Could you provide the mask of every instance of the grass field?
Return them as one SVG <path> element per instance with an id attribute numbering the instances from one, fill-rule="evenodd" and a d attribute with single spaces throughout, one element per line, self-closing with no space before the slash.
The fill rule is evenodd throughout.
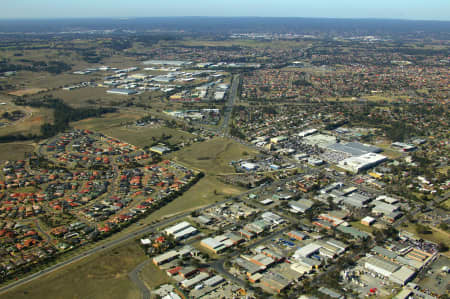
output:
<path id="1" fill-rule="evenodd" d="M 113 113 L 106 114 L 99 118 L 90 118 L 75 122 L 71 123 L 71 126 L 78 129 L 85 129 L 101 131 L 110 129 L 116 127 L 121 126 L 129 122 L 133 122 L 141 118 L 144 114 L 144 112 L 141 114 L 137 113 L 125 112 L 119 112 Z"/>
<path id="2" fill-rule="evenodd" d="M 161 219 L 163 217 L 172 215 L 187 211 L 191 211 L 203 206 L 219 201 L 223 200 L 227 197 L 237 195 L 245 191 L 243 188 L 241 188 L 225 184 L 217 180 L 214 176 L 207 176 L 203 178 L 180 197 L 166 205 L 162 208 L 152 214 L 142 221 L 144 223 L 149 223 L 153 221 Z"/>
<path id="3" fill-rule="evenodd" d="M 370 233 L 372 233 L 374 229 L 372 228 L 374 227 L 367 226 L 360 223 L 362 222 L 358 221 L 353 221 L 351 222 L 350 222 L 353 227 L 365 232 Z"/>
<path id="4" fill-rule="evenodd" d="M 443 242 L 445 244 L 450 248 L 450 234 L 446 232 L 436 228 L 429 226 L 429 229 L 430 227 L 432 233 L 428 234 L 421 234 L 417 232 L 416 228 L 416 224 L 408 222 L 406 227 L 401 226 L 401 229 L 403 229 L 407 231 L 415 234 L 421 238 L 438 244 L 439 243 Z M 447 251 L 446 254 L 448 257 L 450 253 L 450 251 Z"/>
<path id="5" fill-rule="evenodd" d="M 446 201 L 442 203 L 442 205 L 445 209 L 450 210 L 450 199 L 447 199 Z"/>
<path id="6" fill-rule="evenodd" d="M 249 158 L 257 153 L 256 151 L 230 139 L 222 138 L 216 138 L 209 141 L 198 143 L 170 155 L 169 158 L 173 159 L 189 166 L 203 171 L 208 174 L 233 173 L 235 169 L 228 164 L 234 160 L 238 160 L 242 158 Z"/>
<path id="7" fill-rule="evenodd" d="M 29 89 L 24 89 L 11 92 L 9 94 L 14 96 L 18 96 L 31 95 L 36 94 L 40 92 L 44 92 L 48 89 L 40 88 L 27 88 Z"/>
<path id="8" fill-rule="evenodd" d="M 19 110 L 23 111 L 26 115 L 21 119 L 10 124 L 0 127 L 0 136 L 12 134 L 30 134 L 28 133 L 36 134 L 40 134 L 40 127 L 44 122 L 53 122 L 53 112 L 51 109 L 41 108 L 34 108 L 23 106 L 17 106 L 10 102 L 0 108 L 0 113 L 7 111 Z"/>
<path id="9" fill-rule="evenodd" d="M 62 270 L 50 274 L 41 279 L 33 281 L 24 286 L 20 287 L 0 296 L 0 298 L 28 299 L 29 298 L 37 299 L 52 298 L 56 299 L 60 298 L 101 299 L 116 298 L 118 299 L 127 298 L 131 299 L 140 298 L 140 292 L 128 278 L 128 273 L 135 268 L 138 264 L 146 259 L 146 257 L 141 249 L 133 241 L 121 246 L 89 257 L 78 263 L 68 266 Z"/>
<path id="10" fill-rule="evenodd" d="M 20 160 L 25 159 L 25 153 L 29 153 L 33 152 L 34 148 L 34 146 L 30 143 L 0 143 L 0 161 L 5 160 Z"/>
<path id="11" fill-rule="evenodd" d="M 122 127 L 102 130 L 100 131 L 105 134 L 122 140 L 134 145 L 141 147 L 148 146 L 152 144 L 157 140 L 161 138 L 163 134 L 167 136 L 173 136 L 165 141 L 171 144 L 176 144 L 183 141 L 186 142 L 189 140 L 194 138 L 195 136 L 189 133 L 185 132 L 181 130 L 164 127 L 158 128 L 144 128 L 146 127 L 139 128 L 134 126 L 130 126 L 129 128 Z"/>
<path id="12" fill-rule="evenodd" d="M 169 282 L 170 280 L 165 271 L 161 270 L 151 262 L 146 265 L 143 268 L 140 276 L 141 280 L 145 283 L 148 288 L 153 289 L 161 285 Z"/>

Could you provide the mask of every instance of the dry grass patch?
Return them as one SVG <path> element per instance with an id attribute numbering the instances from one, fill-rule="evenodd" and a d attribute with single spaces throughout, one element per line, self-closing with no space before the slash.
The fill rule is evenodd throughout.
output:
<path id="1" fill-rule="evenodd" d="M 134 242 L 130 242 L 125 245 L 96 254 L 74 264 L 69 265 L 63 269 L 54 272 L 40 279 L 31 282 L 1 295 L 0 298 L 30 299 L 59 298 L 101 299 L 114 298 L 121 299 L 126 298 L 130 299 L 139 298 L 140 292 L 128 278 L 128 273 L 134 269 L 138 264 L 147 258 L 139 247 Z"/>

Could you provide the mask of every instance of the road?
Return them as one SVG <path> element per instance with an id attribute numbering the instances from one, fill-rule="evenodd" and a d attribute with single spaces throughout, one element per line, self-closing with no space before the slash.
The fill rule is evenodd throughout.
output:
<path id="1" fill-rule="evenodd" d="M 244 288 L 246 288 L 247 282 L 231 274 L 225 269 L 224 265 L 225 261 L 230 261 L 241 253 L 237 249 L 223 258 L 218 260 L 211 264 L 211 267 L 217 272 L 227 279 Z M 251 244 L 249 247 L 257 247 L 257 246 L 265 243 L 279 235 L 287 231 L 292 229 L 292 224 L 282 229 L 274 232 Z"/>
<path id="2" fill-rule="evenodd" d="M 128 241 L 135 239 L 143 235 L 145 235 L 167 225 L 172 222 L 179 220 L 190 215 L 193 211 L 187 211 L 171 217 L 161 219 L 158 223 L 151 225 L 145 227 L 130 233 L 119 238 L 99 245 L 91 249 L 85 251 L 75 256 L 51 266 L 46 269 L 36 272 L 2 287 L 0 289 L 0 294 L 1 294 L 51 273 L 61 269 L 66 266 L 79 261 L 94 254 L 110 249 Z M 197 209 L 196 211 L 200 212 L 204 210 L 218 206 L 236 199 L 236 197 L 232 197 Z M 266 186 L 263 186 L 248 190 L 238 196 L 241 197 L 253 192 Z"/>
<path id="3" fill-rule="evenodd" d="M 222 134 L 227 135 L 229 127 L 229 123 L 231 118 L 232 111 L 237 97 L 238 89 L 240 81 L 240 74 L 235 74 L 232 80 L 232 84 L 230 92 L 227 103 L 225 104 L 223 121 L 222 125 L 220 129 L 222 133 Z"/>
<path id="4" fill-rule="evenodd" d="M 68 259 L 51 266 L 45 269 L 13 282 L 0 288 L 0 294 L 44 276 L 60 269 L 66 266 L 79 261 L 94 254 L 113 248 L 123 243 L 134 239 L 142 235 L 144 235 L 154 231 L 170 223 L 181 219 L 191 214 L 191 212 L 189 211 L 164 219 L 157 223 L 143 228 L 123 236 L 119 238 L 97 246 L 95 247 Z M 234 200 L 234 198 L 229 198 L 222 201 L 197 209 L 200 211 L 220 205 L 229 201 Z"/>
<path id="5" fill-rule="evenodd" d="M 141 290 L 142 298 L 145 299 L 150 299 L 150 292 L 149 290 L 140 278 L 139 276 L 142 270 L 142 269 L 152 260 L 148 259 L 143 262 L 139 264 L 136 268 L 131 271 L 128 275 L 131 281 Z"/>

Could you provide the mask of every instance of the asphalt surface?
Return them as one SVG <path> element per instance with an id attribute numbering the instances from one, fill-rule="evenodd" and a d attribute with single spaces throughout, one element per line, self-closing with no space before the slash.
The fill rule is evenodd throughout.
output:
<path id="1" fill-rule="evenodd" d="M 142 269 L 152 260 L 148 259 L 141 263 L 134 269 L 128 274 L 128 276 L 133 283 L 140 289 L 142 295 L 142 299 L 150 299 L 150 295 L 151 295 L 149 290 L 140 278 L 139 276 L 142 270 Z"/>

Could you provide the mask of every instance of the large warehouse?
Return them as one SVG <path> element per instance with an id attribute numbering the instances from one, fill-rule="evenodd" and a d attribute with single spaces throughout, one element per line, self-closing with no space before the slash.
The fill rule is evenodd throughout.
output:
<path id="1" fill-rule="evenodd" d="M 137 93 L 137 91 L 132 89 L 109 89 L 111 90 L 107 90 L 107 93 L 111 94 L 128 95 L 132 95 Z"/>
<path id="2" fill-rule="evenodd" d="M 338 163 L 339 167 L 354 173 L 358 173 L 362 171 L 373 167 L 387 160 L 385 156 L 379 154 L 373 153 L 369 153 L 356 157 L 351 157 L 343 160 Z"/>

